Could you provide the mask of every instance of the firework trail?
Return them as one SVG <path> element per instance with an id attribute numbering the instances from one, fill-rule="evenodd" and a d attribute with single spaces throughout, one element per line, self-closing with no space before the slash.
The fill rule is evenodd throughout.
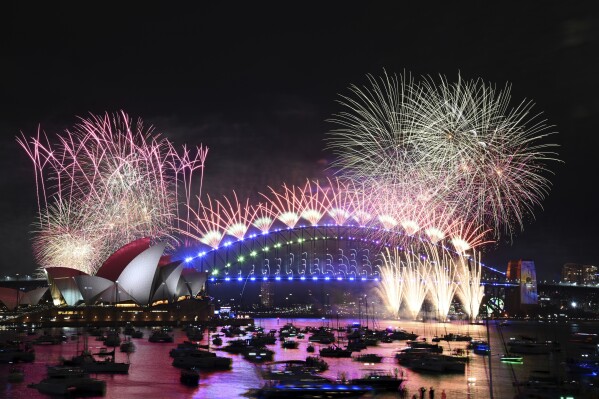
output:
<path id="1" fill-rule="evenodd" d="M 510 109 L 510 86 L 501 91 L 481 80 L 466 81 L 459 77 L 457 83 L 450 83 L 443 76 L 439 80 L 424 78 L 418 82 L 409 75 L 391 76 L 385 74 L 380 80 L 368 75 L 369 87 L 350 86 L 350 96 L 343 96 L 340 103 L 346 109 L 331 120 L 339 127 L 329 133 L 328 147 L 338 156 L 333 165 L 341 176 L 363 185 L 369 192 L 382 186 L 393 189 L 400 193 L 411 193 L 415 188 L 426 193 L 429 208 L 448 207 L 455 216 L 463 220 L 473 221 L 487 229 L 496 237 L 506 234 L 510 237 L 517 230 L 522 230 L 525 217 L 530 216 L 549 191 L 548 163 L 556 160 L 555 145 L 545 143 L 545 139 L 552 134 L 549 127 L 532 112 L 533 103 L 524 102 Z"/>
<path id="2" fill-rule="evenodd" d="M 408 312 L 413 320 L 417 320 L 418 315 L 421 309 L 425 298 L 428 291 L 427 280 L 429 280 L 429 275 L 431 271 L 431 264 L 427 260 L 422 258 L 421 256 L 410 251 L 404 251 L 405 258 L 403 261 L 404 265 L 403 278 L 403 298 Z M 396 263 L 402 260 L 395 260 Z"/>
<path id="3" fill-rule="evenodd" d="M 428 277 L 429 297 L 433 305 L 436 310 L 438 319 L 442 321 L 446 320 L 453 299 L 457 288 L 457 276 L 453 258 L 449 255 L 447 251 L 428 244 L 426 252 L 426 258 L 425 262 L 430 262 L 429 272 Z"/>
<path id="4" fill-rule="evenodd" d="M 152 128 L 145 128 L 141 119 L 134 123 L 124 111 L 114 115 L 91 115 L 87 118 L 80 118 L 78 124 L 61 134 L 53 141 L 39 131 L 36 136 L 28 138 L 23 135 L 16 139 L 33 162 L 38 196 L 38 219 L 35 225 L 34 251 L 40 267 L 68 266 L 93 274 L 109 254 L 131 241 L 144 237 L 175 242 L 174 233 L 178 230 L 173 226 L 181 210 L 187 211 L 194 171 L 202 172 L 208 149 L 200 146 L 194 154 L 185 147 L 181 157 L 169 141 L 154 133 Z M 73 239 L 70 245 L 61 245 L 68 236 Z M 179 189 L 181 189 L 184 201 L 179 201 Z M 74 256 L 79 262 L 69 261 Z"/>
<path id="5" fill-rule="evenodd" d="M 404 284 L 403 280 L 402 267 L 399 251 L 395 248 L 392 254 L 388 249 L 383 255 L 384 265 L 380 271 L 381 279 L 379 286 L 377 286 L 377 291 L 379 295 L 384 302 L 387 309 L 392 315 L 396 317 L 398 316 L 402 301 Z"/>
<path id="6" fill-rule="evenodd" d="M 480 254 L 475 252 L 471 259 L 465 256 L 460 256 L 455 263 L 457 274 L 457 278 L 459 282 L 457 287 L 456 294 L 463 306 L 464 310 L 472 322 L 477 318 L 484 294 L 484 287 L 481 283 L 482 276 L 482 272 L 480 260 Z"/>

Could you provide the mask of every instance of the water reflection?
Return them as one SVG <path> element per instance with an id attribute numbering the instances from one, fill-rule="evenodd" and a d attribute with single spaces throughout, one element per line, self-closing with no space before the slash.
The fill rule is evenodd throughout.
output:
<path id="1" fill-rule="evenodd" d="M 463 374 L 433 374 L 417 373 L 399 366 L 394 357 L 395 352 L 405 346 L 405 342 L 381 343 L 377 346 L 369 347 L 361 352 L 375 354 L 382 357 L 381 363 L 360 363 L 348 358 L 326 358 L 330 368 L 322 374 L 327 378 L 337 379 L 344 375 L 346 379 L 361 378 L 367 371 L 381 369 L 392 373 L 404 370 L 407 380 L 404 385 L 409 390 L 408 399 L 422 387 L 434 387 L 437 399 L 444 389 L 448 398 L 489 398 L 489 374 L 491 369 L 493 373 L 493 385 L 496 398 L 513 398 L 517 390 L 512 383 L 526 380 L 531 372 L 543 372 L 560 375 L 565 372 L 562 363 L 567 347 L 561 352 L 543 355 L 525 356 L 524 364 L 507 364 L 499 362 L 499 356 L 506 351 L 501 338 L 507 339 L 512 336 L 527 335 L 543 340 L 553 340 L 568 341 L 571 325 L 544 324 L 520 322 L 515 322 L 503 327 L 492 324 L 490 329 L 491 347 L 491 365 L 486 361 L 487 357 L 472 354 Z M 135 339 L 136 351 L 130 354 L 117 353 L 117 361 L 123 361 L 129 358 L 131 365 L 129 375 L 98 375 L 97 378 L 107 381 L 107 398 L 204 398 L 243 397 L 248 395 L 248 391 L 261 387 L 263 383 L 258 366 L 243 359 L 242 355 L 229 354 L 212 345 L 210 335 L 205 333 L 202 343 L 207 344 L 220 355 L 232 358 L 232 371 L 200 372 L 200 386 L 192 388 L 179 384 L 180 370 L 173 367 L 169 352 L 176 344 L 186 340 L 185 333 L 179 329 L 174 329 L 175 344 L 148 342 L 149 330 L 144 330 L 144 339 Z M 46 365 L 56 364 L 60 357 L 74 356 L 81 347 L 81 342 L 71 340 L 58 345 L 36 346 L 36 359 L 34 363 L 24 364 L 25 382 L 12 384 L 7 381 L 8 365 L 0 365 L 0 396 L 9 399 L 24 398 L 34 399 L 47 397 L 26 386 L 44 379 Z M 486 340 L 487 332 L 484 325 L 473 325 L 458 323 L 447 323 L 399 321 L 379 321 L 377 328 L 401 328 L 430 339 L 434 336 L 451 333 L 469 335 L 475 338 Z M 309 334 L 302 339 L 295 339 L 299 342 L 298 349 L 283 348 L 280 341 L 268 347 L 274 351 L 274 360 L 306 360 Z M 280 328 L 288 321 L 300 328 L 325 324 L 336 327 L 338 321 L 306 319 L 282 320 L 274 319 L 258 319 L 255 324 L 267 330 Z M 466 348 L 467 342 L 452 342 L 440 341 L 440 345 L 447 351 Z M 103 344 L 90 337 L 89 342 L 92 352 L 98 351 Z M 596 331 L 596 325 L 576 326 L 580 331 Z M 398 397 L 396 392 L 375 395 L 380 398 Z M 339 326 L 350 324 L 356 320 L 340 320 Z M 316 354 L 324 346 L 315 342 Z M 234 338 L 223 338 L 223 347 Z M 66 335 L 73 335 L 77 331 L 66 329 Z"/>

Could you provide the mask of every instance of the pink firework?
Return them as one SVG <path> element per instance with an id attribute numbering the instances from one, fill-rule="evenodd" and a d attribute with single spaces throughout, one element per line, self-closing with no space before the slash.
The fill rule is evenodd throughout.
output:
<path id="1" fill-rule="evenodd" d="M 69 254 L 61 254 L 59 259 L 56 251 L 46 251 L 46 247 L 61 247 L 53 242 L 57 236 L 53 231 L 58 225 L 79 237 L 86 237 L 94 243 L 95 250 L 103 254 L 110 253 L 130 241 L 143 237 L 174 240 L 173 234 L 177 230 L 172 226 L 180 211 L 179 190 L 187 203 L 191 199 L 193 174 L 198 169 L 202 172 L 208 149 L 200 146 L 194 154 L 185 147 L 181 157 L 168 140 L 153 132 L 153 128 L 145 128 L 141 120 L 133 122 L 127 114 L 121 112 L 114 115 L 91 115 L 87 118 L 79 118 L 78 124 L 51 140 L 39 131 L 36 136 L 28 138 L 23 135 L 16 139 L 33 161 L 38 198 L 38 220 L 36 224 L 37 237 L 34 241 L 39 264 L 43 267 L 58 266 Z M 94 260 L 93 265 L 85 266 L 86 272 L 93 272 L 101 265 Z M 66 251 L 78 252 L 73 247 L 64 246 Z"/>

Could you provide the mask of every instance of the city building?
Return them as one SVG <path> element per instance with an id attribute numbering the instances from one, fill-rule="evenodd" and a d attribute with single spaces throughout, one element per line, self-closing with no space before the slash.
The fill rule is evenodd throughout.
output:
<path id="1" fill-rule="evenodd" d="M 581 285 L 595 285 L 599 284 L 599 271 L 597 266 L 590 265 L 586 265 L 574 263 L 567 263 L 563 265 L 561 274 L 562 276 L 561 281 L 565 283 Z"/>

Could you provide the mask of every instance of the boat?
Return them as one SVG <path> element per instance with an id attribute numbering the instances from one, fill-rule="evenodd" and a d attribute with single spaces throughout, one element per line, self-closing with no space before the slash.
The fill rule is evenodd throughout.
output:
<path id="1" fill-rule="evenodd" d="M 500 361 L 504 363 L 517 364 L 522 364 L 523 362 L 523 357 L 519 356 L 509 355 L 505 354 L 507 355 L 501 355 L 500 357 Z"/>
<path id="2" fill-rule="evenodd" d="M 235 340 L 229 341 L 228 345 L 221 349 L 222 350 L 229 353 L 235 354 L 239 354 L 243 352 L 248 348 L 248 344 L 246 340 L 242 339 L 237 339 Z"/>
<path id="3" fill-rule="evenodd" d="M 198 371 L 197 371 L 193 369 L 182 369 L 180 375 L 180 382 L 185 385 L 190 386 L 198 386 L 200 377 Z"/>
<path id="4" fill-rule="evenodd" d="M 286 349 L 297 349 L 300 343 L 294 340 L 285 339 L 282 343 L 281 346 Z"/>
<path id="5" fill-rule="evenodd" d="M 382 361 L 383 357 L 379 355 L 370 353 L 372 354 L 361 354 L 355 357 L 353 357 L 353 360 L 356 361 L 363 363 L 379 363 Z"/>
<path id="6" fill-rule="evenodd" d="M 268 333 L 264 333 L 260 332 L 256 333 L 249 339 L 248 344 L 255 347 L 261 347 L 267 345 L 274 345 L 276 342 L 276 338 L 275 333 L 272 331 Z"/>
<path id="7" fill-rule="evenodd" d="M 130 363 L 116 362 L 114 350 L 102 360 L 98 360 L 94 358 L 93 354 L 86 350 L 83 350 L 80 354 L 69 359 L 63 359 L 61 363 L 62 366 L 73 367 L 79 367 L 88 373 L 97 374 L 101 373 L 112 374 L 128 374 Z"/>
<path id="8" fill-rule="evenodd" d="M 273 361 L 274 351 L 271 350 L 264 347 L 260 348 L 248 347 L 243 353 L 244 358 L 249 361 L 257 363 Z"/>
<path id="9" fill-rule="evenodd" d="M 139 330 L 136 330 L 132 332 L 131 335 L 132 338 L 143 338 L 143 332 Z"/>
<path id="10" fill-rule="evenodd" d="M 149 338 L 149 342 L 158 343 L 171 343 L 175 340 L 174 339 L 172 335 L 168 334 L 168 331 L 164 330 L 165 329 L 162 329 L 158 330 L 154 330 Z"/>
<path id="11" fill-rule="evenodd" d="M 477 344 L 473 349 L 474 354 L 486 356 L 487 355 L 490 353 L 490 349 L 489 345 L 485 344 Z"/>
<path id="12" fill-rule="evenodd" d="M 211 352 L 203 350 L 198 350 L 189 353 L 184 356 L 174 358 L 172 365 L 177 368 L 194 369 L 227 370 L 231 368 L 232 360 L 226 357 L 220 357 Z"/>
<path id="13" fill-rule="evenodd" d="M 369 393 L 373 393 L 373 388 L 369 386 L 342 384 L 338 384 L 324 381 L 300 381 L 289 381 L 273 384 L 266 384 L 263 388 L 256 391 L 256 397 L 267 399 L 275 399 L 282 398 L 286 399 L 301 398 L 357 398 Z"/>
<path id="14" fill-rule="evenodd" d="M 443 351 L 443 347 L 442 347 L 437 344 L 433 344 L 429 343 L 424 340 L 422 341 L 408 341 L 407 343 L 410 348 L 417 349 L 425 349 L 430 352 L 438 353 L 442 353 Z"/>
<path id="15" fill-rule="evenodd" d="M 350 384 L 361 386 L 371 386 L 376 392 L 385 391 L 398 392 L 402 384 L 405 380 L 404 374 L 396 369 L 394 373 L 389 372 L 385 370 L 368 370 L 366 374 L 360 378 L 349 380 Z"/>
<path id="16" fill-rule="evenodd" d="M 187 329 L 186 334 L 187 338 L 192 341 L 199 341 L 203 340 L 203 333 L 202 329 L 196 327 L 192 327 Z"/>
<path id="17" fill-rule="evenodd" d="M 388 337 L 392 340 L 415 340 L 418 336 L 417 334 L 411 333 L 408 332 L 402 329 L 388 329 L 387 332 L 387 337 Z"/>
<path id="18" fill-rule="evenodd" d="M 92 378 L 81 368 L 64 367 L 58 368 L 48 368 L 48 377 L 36 384 L 31 384 L 27 386 L 36 389 L 42 393 L 52 395 L 99 395 L 104 396 L 106 391 L 106 382 Z"/>
<path id="19" fill-rule="evenodd" d="M 329 330 L 322 327 L 321 327 L 313 333 L 308 339 L 311 342 L 318 342 L 323 344 L 327 344 L 331 343 L 335 341 L 335 337 L 333 333 Z"/>
<path id="20" fill-rule="evenodd" d="M 279 329 L 279 337 L 282 339 L 288 338 L 297 336 L 300 330 L 291 323 L 286 323 L 284 326 Z"/>
<path id="21" fill-rule="evenodd" d="M 488 346 L 488 342 L 484 340 L 478 339 L 473 339 L 467 344 L 466 348 L 469 349 L 473 349 L 477 346 L 480 345 L 484 345 Z"/>
<path id="22" fill-rule="evenodd" d="M 38 345 L 54 345 L 59 344 L 65 340 L 67 339 L 61 335 L 57 335 L 43 334 L 36 338 L 33 342 L 33 344 Z"/>
<path id="23" fill-rule="evenodd" d="M 440 337 L 434 337 L 431 342 L 439 342 L 442 340 L 450 342 L 456 341 L 459 342 L 468 342 L 472 341 L 472 337 L 468 335 L 456 334 L 450 333 L 444 335 Z"/>
<path id="24" fill-rule="evenodd" d="M 322 372 L 327 371 L 329 367 L 325 360 L 317 356 L 308 356 L 307 358 L 306 356 L 305 367 L 306 367 L 313 370 L 313 372 Z"/>
<path id="25" fill-rule="evenodd" d="M 132 335 L 135 331 L 134 327 L 132 325 L 128 324 L 124 327 L 123 333 L 127 336 L 132 336 Z"/>
<path id="26" fill-rule="evenodd" d="M 171 349 L 169 353 L 170 357 L 180 357 L 184 356 L 193 351 L 196 351 L 202 349 L 209 349 L 198 344 L 188 341 L 184 341 L 183 343 L 179 343 L 176 348 Z"/>
<path id="27" fill-rule="evenodd" d="M 320 349 L 319 353 L 321 357 L 325 357 L 346 358 L 350 358 L 352 353 L 352 351 L 348 349 L 344 349 L 336 345 L 330 345 L 330 346 Z"/>
<path id="28" fill-rule="evenodd" d="M 111 330 L 107 332 L 104 340 L 104 344 L 109 347 L 113 347 L 120 346 L 121 342 L 120 335 L 116 330 Z"/>
<path id="29" fill-rule="evenodd" d="M 465 373 L 465 366 L 466 362 L 460 357 L 449 356 L 436 353 L 426 352 L 421 352 L 419 356 L 413 358 L 405 363 L 410 369 L 423 372 L 444 373 Z"/>
<path id="30" fill-rule="evenodd" d="M 136 347 L 132 340 L 128 340 L 120 344 L 120 351 L 126 353 L 131 353 L 135 352 L 136 348 Z"/>

